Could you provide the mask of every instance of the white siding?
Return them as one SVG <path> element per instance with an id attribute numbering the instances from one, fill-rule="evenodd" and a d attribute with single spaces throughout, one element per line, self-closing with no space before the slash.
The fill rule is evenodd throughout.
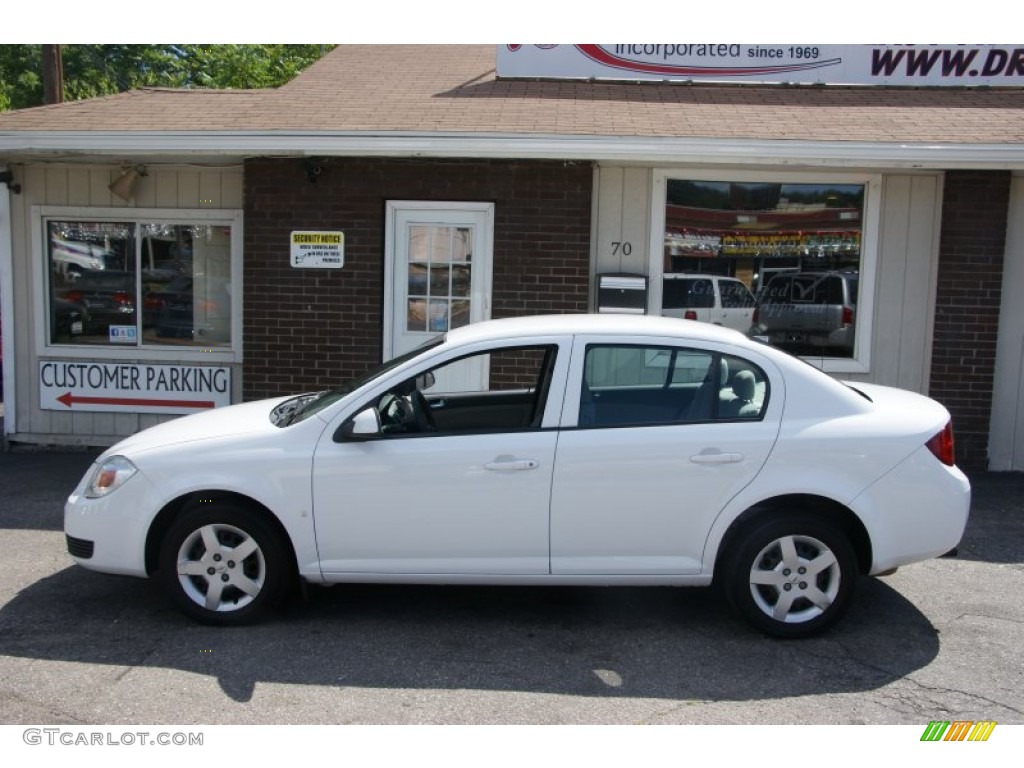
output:
<path id="1" fill-rule="evenodd" d="M 133 201 L 126 203 L 110 193 L 108 187 L 120 174 L 121 166 L 52 165 L 22 166 L 16 172 L 22 184 L 22 194 L 11 196 L 11 223 L 13 235 L 14 333 L 15 381 L 5 382 L 5 388 L 17 387 L 16 398 L 15 431 L 7 435 L 12 441 L 99 445 L 110 444 L 143 428 L 174 417 L 126 413 L 65 413 L 39 409 L 38 369 L 40 359 L 59 360 L 61 354 L 38 349 L 36 319 L 44 316 L 45 299 L 33 276 L 33 260 L 45 258 L 42 253 L 33 252 L 33 230 L 39 223 L 33 215 L 33 206 L 67 206 L 105 208 L 227 209 L 240 210 L 243 206 L 243 175 L 241 166 L 211 169 L 182 166 L 149 167 L 149 175 L 140 180 Z M 239 399 L 241 391 L 241 365 L 234 365 L 232 375 L 233 399 Z M 96 350 L 96 356 L 88 359 L 106 363 L 102 350 Z M 12 415 L 9 411 L 6 416 L 9 425 Z"/>
<path id="2" fill-rule="evenodd" d="M 942 190 L 942 176 L 933 175 L 889 175 L 884 178 L 875 292 L 871 369 L 867 374 L 851 374 L 845 378 L 899 387 L 927 394 L 930 375 L 932 335 L 934 319 Z"/>
<path id="3" fill-rule="evenodd" d="M 1024 295 L 1024 175 L 1015 174 L 1012 180 L 1008 216 L 1008 226 L 1004 260 L 1004 268 L 997 348 L 989 447 L 989 469 L 995 471 L 1024 471 L 1024 351 L 1024 303 L 1017 298 Z"/>

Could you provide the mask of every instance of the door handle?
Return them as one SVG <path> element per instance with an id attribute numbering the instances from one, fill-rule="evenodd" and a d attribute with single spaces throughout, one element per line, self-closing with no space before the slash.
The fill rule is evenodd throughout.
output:
<path id="1" fill-rule="evenodd" d="M 526 459 L 501 459 L 494 461 L 483 464 L 485 469 L 492 471 L 519 471 L 536 469 L 539 465 L 538 460 Z"/>
<path id="2" fill-rule="evenodd" d="M 697 454 L 690 457 L 690 461 L 697 464 L 702 464 L 709 465 L 735 463 L 742 461 L 743 455 L 739 453 L 726 453 L 719 451 L 708 451 Z"/>

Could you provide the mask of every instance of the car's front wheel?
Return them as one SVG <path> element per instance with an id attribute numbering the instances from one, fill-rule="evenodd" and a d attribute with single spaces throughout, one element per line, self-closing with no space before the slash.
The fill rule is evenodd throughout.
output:
<path id="1" fill-rule="evenodd" d="M 857 560 L 849 540 L 840 527 L 807 513 L 796 513 L 757 520 L 740 531 L 728 559 L 725 576 L 729 599 L 739 614 L 758 629 L 771 636 L 783 638 L 801 638 L 817 634 L 835 623 L 848 609 L 858 577 Z"/>
<path id="2" fill-rule="evenodd" d="M 174 603 L 186 614 L 203 623 L 222 625 L 247 623 L 256 619 L 284 596 L 290 577 L 289 560 L 280 536 L 259 514 L 240 505 L 224 501 L 213 501 L 187 511 L 171 526 L 161 546 L 158 578 Z"/>

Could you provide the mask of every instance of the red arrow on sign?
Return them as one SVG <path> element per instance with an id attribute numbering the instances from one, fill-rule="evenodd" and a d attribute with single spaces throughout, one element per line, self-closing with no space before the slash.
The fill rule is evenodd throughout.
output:
<path id="1" fill-rule="evenodd" d="M 161 399 L 126 398 L 100 397 L 77 396 L 69 392 L 56 398 L 60 402 L 69 408 L 76 404 L 108 405 L 117 406 L 141 406 L 187 408 L 211 408 L 215 407 L 214 401 L 165 400 Z"/>

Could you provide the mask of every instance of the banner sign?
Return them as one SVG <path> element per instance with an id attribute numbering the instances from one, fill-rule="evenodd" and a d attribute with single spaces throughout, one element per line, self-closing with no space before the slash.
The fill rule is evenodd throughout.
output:
<path id="1" fill-rule="evenodd" d="M 1024 44 L 998 45 L 816 45 L 709 43 L 699 44 L 552 45 L 506 45 L 497 47 L 497 76 L 507 78 L 552 78 L 667 81 L 680 82 L 720 82 L 912 86 L 1024 86 Z"/>
<path id="2" fill-rule="evenodd" d="M 665 244 L 671 256 L 702 258 L 752 256 L 756 257 L 793 256 L 859 255 L 861 248 L 861 233 L 857 231 L 826 231 L 818 232 L 796 231 L 783 231 L 756 233 L 727 232 L 715 233 L 698 233 L 685 230 L 669 230 L 665 234 Z"/>
<path id="3" fill-rule="evenodd" d="M 290 239 L 290 256 L 291 266 L 297 268 L 341 268 L 344 264 L 344 233 L 337 231 L 292 231 Z"/>
<path id="4" fill-rule="evenodd" d="M 231 371 L 229 367 L 103 363 L 62 361 L 40 361 L 39 369 L 40 409 L 68 412 L 113 412 L 185 414 L 228 405 L 231 399 Z"/>

